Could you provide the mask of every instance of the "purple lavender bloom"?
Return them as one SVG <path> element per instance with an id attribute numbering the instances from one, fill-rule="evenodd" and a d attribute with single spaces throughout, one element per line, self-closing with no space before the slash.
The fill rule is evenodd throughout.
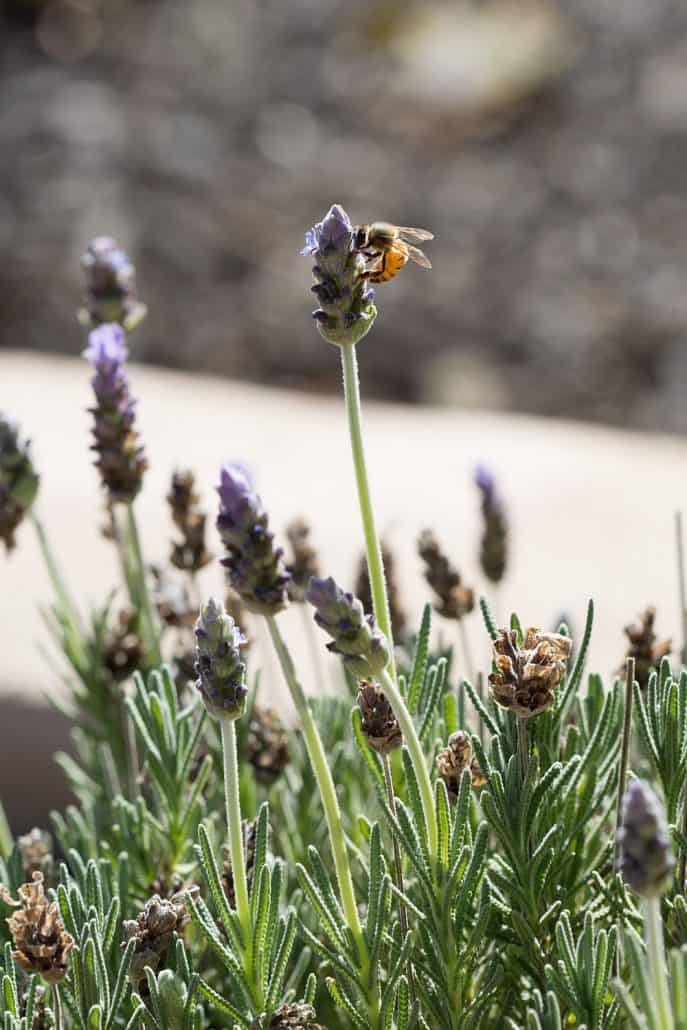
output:
<path id="1" fill-rule="evenodd" d="M 127 503 L 132 501 L 141 489 L 147 462 L 135 428 L 135 415 L 136 401 L 131 397 L 125 363 L 128 355 L 124 331 L 118 324 L 105 324 L 89 333 L 89 345 L 82 354 L 93 366 L 95 373 L 91 381 L 97 404 L 90 409 L 94 417 L 94 443 L 91 449 L 97 453 L 96 465 L 100 471 L 102 481 L 112 503 Z"/>
<path id="2" fill-rule="evenodd" d="M 374 294 L 363 274 L 365 270 L 365 258 L 355 246 L 355 231 L 345 211 L 338 205 L 334 205 L 323 219 L 305 234 L 306 245 L 300 253 L 314 258 L 313 273 L 314 284 L 312 290 L 320 305 L 313 313 L 319 333 L 329 342 L 341 346 L 358 343 L 371 328 L 377 313 L 373 302 Z"/>
<path id="3" fill-rule="evenodd" d="M 0 537 L 8 553 L 15 547 L 15 532 L 35 500 L 39 485 L 39 477 L 31 461 L 29 442 L 21 439 L 19 429 L 15 421 L 6 416 L 0 410 Z"/>
<path id="4" fill-rule="evenodd" d="M 480 464 L 475 467 L 475 482 L 482 495 L 482 512 L 484 524 L 480 547 L 480 564 L 485 575 L 492 583 L 498 583 L 503 579 L 507 562 L 508 527 L 504 504 L 498 490 L 494 476 L 486 466 Z"/>
<path id="5" fill-rule="evenodd" d="M 672 880 L 675 864 L 665 812 L 660 801 L 651 788 L 640 780 L 634 780 L 625 793 L 622 805 L 622 823 L 617 839 L 620 850 L 618 866 L 625 880 L 634 891 L 646 898 L 661 896 L 666 892 Z"/>
<path id="6" fill-rule="evenodd" d="M 219 488 L 220 507 L 216 525 L 228 553 L 222 563 L 228 570 L 231 584 L 249 610 L 263 614 L 275 614 L 288 606 L 288 585 L 290 577 L 284 565 L 282 549 L 275 548 L 273 535 L 269 530 L 268 515 L 255 491 L 249 472 L 240 463 L 229 463 L 221 467 Z"/>
<path id="7" fill-rule="evenodd" d="M 215 718 L 233 721 L 243 714 L 248 691 L 245 682 L 246 664 L 242 661 L 240 650 L 246 643 L 246 638 L 234 621 L 226 612 L 222 603 L 212 598 L 201 606 L 200 614 L 195 626 L 196 650 L 195 670 L 197 675 L 196 686 L 202 696 L 206 709 Z"/>
<path id="8" fill-rule="evenodd" d="M 390 655 L 388 642 L 376 627 L 374 615 L 365 614 L 362 603 L 352 593 L 343 591 L 332 578 L 323 579 L 312 577 L 306 592 L 306 600 L 315 607 L 314 621 L 334 639 L 326 646 L 331 652 L 343 655 L 344 664 L 359 678 L 374 678 L 386 668 Z"/>
<path id="9" fill-rule="evenodd" d="M 144 319 L 147 308 L 136 299 L 135 267 L 113 238 L 102 236 L 93 239 L 81 259 L 81 265 L 85 275 L 86 295 L 86 306 L 79 311 L 79 319 L 84 325 L 95 327 L 105 323 L 118 322 L 128 331 L 132 330 Z"/>

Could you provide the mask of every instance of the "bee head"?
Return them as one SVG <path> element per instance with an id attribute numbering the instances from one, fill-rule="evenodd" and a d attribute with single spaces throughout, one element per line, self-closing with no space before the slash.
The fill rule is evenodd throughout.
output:
<path id="1" fill-rule="evenodd" d="M 365 225 L 362 225 L 355 228 L 354 245 L 356 249 L 362 249 L 368 245 L 369 241 L 369 226 Z"/>

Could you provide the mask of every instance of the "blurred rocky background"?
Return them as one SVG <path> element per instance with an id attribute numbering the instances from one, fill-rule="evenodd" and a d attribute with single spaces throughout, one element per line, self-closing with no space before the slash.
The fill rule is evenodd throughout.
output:
<path id="1" fill-rule="evenodd" d="M 446 0 L 1 0 L 0 34 L 0 346 L 78 353 L 83 341 L 73 313 L 80 300 L 79 256 L 93 234 L 113 234 L 131 254 L 150 315 L 135 337 L 138 357 L 145 361 L 320 391 L 338 389 L 338 361 L 310 324 L 309 265 L 298 255 L 304 231 L 336 200 L 359 222 L 379 218 L 433 229 L 432 273 L 412 267 L 378 291 L 380 318 L 362 353 L 365 394 L 386 398 L 525 411 L 680 431 L 687 430 L 687 41 L 685 0 Z"/>

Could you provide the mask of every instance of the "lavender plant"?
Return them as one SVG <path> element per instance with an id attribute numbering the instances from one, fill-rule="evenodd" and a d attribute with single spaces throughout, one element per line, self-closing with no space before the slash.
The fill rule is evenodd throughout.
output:
<path id="1" fill-rule="evenodd" d="M 319 336 L 339 347 L 366 556 L 358 580 L 366 603 L 328 576 L 303 520 L 290 524 L 287 562 L 247 467 L 226 463 L 220 472 L 216 549 L 191 471 L 176 471 L 167 497 L 176 533 L 169 554 L 153 567 L 142 551 L 135 508 L 146 468 L 130 381 L 126 335 L 141 318 L 131 263 L 112 240 L 94 240 L 85 256 L 87 357 L 94 370 L 93 446 L 108 511 L 107 539 L 118 555 L 122 581 L 103 585 L 103 600 L 87 620 L 72 599 L 37 507 L 38 471 L 14 422 L 0 417 L 0 534 L 7 547 L 30 544 L 20 522 L 33 523 L 55 594 L 47 622 L 63 657 L 76 749 L 59 759 L 75 792 L 75 803 L 53 816 L 54 846 L 42 827 L 15 840 L 0 811 L 0 1011 L 2 1030 L 199 1030 L 228 1027 L 244 1030 L 492 1030 L 558 1030 L 562 1025 L 589 1030 L 676 1030 L 687 1027 L 687 722 L 687 672 L 644 632 L 635 634 L 625 682 L 584 675 L 595 612 L 590 602 L 582 638 L 523 627 L 517 615 L 497 626 L 486 599 L 480 600 L 492 661 L 480 667 L 434 643 L 429 602 L 417 633 L 395 641 L 364 451 L 356 351 L 377 317 L 368 275 L 375 258 L 342 209 L 335 206 L 307 235 Z M 295 602 L 309 621 L 317 681 L 324 642 L 341 665 L 340 690 L 307 698 L 285 634 L 282 613 Z M 464 623 L 475 598 L 427 530 L 420 543 L 435 606 L 441 617 Z M 485 519 L 477 559 L 491 585 L 500 582 L 506 566 L 507 520 L 494 478 L 482 468 L 476 474 Z M 247 638 L 262 619 L 292 699 L 293 712 L 275 710 L 260 674 L 261 657 Z M 215 575 L 215 597 L 201 595 L 199 570 Z"/>

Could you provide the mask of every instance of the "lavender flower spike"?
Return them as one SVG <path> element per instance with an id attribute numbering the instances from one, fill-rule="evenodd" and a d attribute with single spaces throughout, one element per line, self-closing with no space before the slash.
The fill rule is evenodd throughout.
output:
<path id="1" fill-rule="evenodd" d="M 333 205 L 322 220 L 306 233 L 306 245 L 300 254 L 313 256 L 313 291 L 320 305 L 313 313 L 319 332 L 324 339 L 337 346 L 355 345 L 364 337 L 373 325 L 377 312 L 373 302 L 374 293 L 364 276 L 365 260 L 362 254 L 354 245 L 355 231 L 345 211 L 338 205 Z"/>
<path id="2" fill-rule="evenodd" d="M 376 627 L 374 616 L 365 614 L 362 604 L 352 593 L 344 592 L 331 577 L 327 579 L 311 578 L 306 594 L 306 600 L 316 608 L 315 622 L 333 638 L 327 646 L 330 651 L 344 656 L 344 662 L 358 678 L 374 678 L 384 671 L 389 661 L 390 652 L 388 642 Z"/>
<path id="3" fill-rule="evenodd" d="M 120 323 L 127 332 L 131 331 L 141 323 L 147 312 L 147 307 L 136 299 L 135 268 L 127 255 L 111 237 L 101 236 L 93 239 L 81 259 L 81 265 L 84 272 L 86 290 L 85 307 L 79 310 L 78 317 L 81 324 L 93 328 L 105 323 L 114 322 Z"/>
<path id="4" fill-rule="evenodd" d="M 671 848 L 670 837 L 663 806 L 651 788 L 640 780 L 634 780 L 625 793 L 622 805 L 622 824 L 618 834 L 620 853 L 618 866 L 625 880 L 634 891 L 646 898 L 658 897 L 666 892 L 672 880 L 675 863 Z"/>
<path id="5" fill-rule="evenodd" d="M 94 416 L 94 443 L 91 448 L 98 455 L 95 464 L 99 468 L 103 484 L 108 492 L 110 502 L 130 503 L 140 491 L 147 462 L 135 428 L 135 400 L 131 397 L 125 364 L 128 355 L 123 328 L 117 324 L 105 324 L 89 333 L 89 345 L 83 353 L 96 372 L 91 380 L 97 404 L 90 410 Z"/>
<path id="6" fill-rule="evenodd" d="M 249 610 L 266 615 L 274 615 L 288 606 L 288 586 L 290 577 L 285 567 L 281 549 L 275 548 L 273 535 L 269 530 L 267 513 L 254 489 L 249 473 L 241 464 L 225 464 L 221 469 L 219 486 L 220 508 L 216 525 L 228 553 L 221 563 L 228 569 L 231 584 Z"/>
<path id="7" fill-rule="evenodd" d="M 248 690 L 245 683 L 246 666 L 241 658 L 240 649 L 246 642 L 246 638 L 230 616 L 226 612 L 222 603 L 212 598 L 201 606 L 200 614 L 195 626 L 196 650 L 195 670 L 197 675 L 196 686 L 209 713 L 215 718 L 233 721 L 243 714 Z"/>
<path id="8" fill-rule="evenodd" d="M 14 533 L 34 502 L 39 486 L 39 477 L 32 463 L 28 441 L 22 441 L 17 424 L 0 411 L 0 538 L 8 553 L 15 547 Z"/>
<path id="9" fill-rule="evenodd" d="M 475 470 L 475 482 L 482 495 L 482 512 L 484 523 L 480 547 L 480 564 L 485 575 L 492 583 L 498 583 L 503 579 L 507 562 L 508 526 L 502 498 L 499 494 L 493 474 L 485 465 L 478 465 Z"/>

